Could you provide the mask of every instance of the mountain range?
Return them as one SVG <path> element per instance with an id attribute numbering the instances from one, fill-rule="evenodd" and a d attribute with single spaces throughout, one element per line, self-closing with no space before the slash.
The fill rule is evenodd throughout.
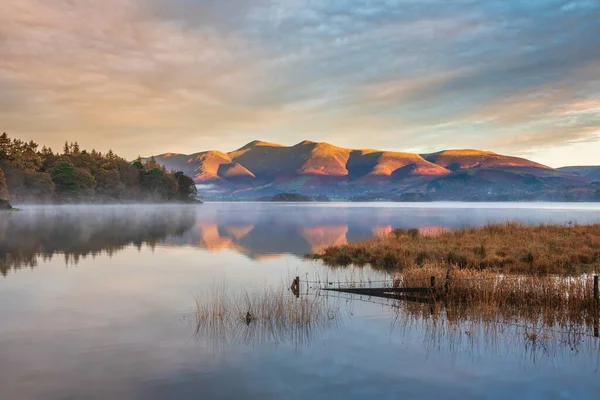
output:
<path id="1" fill-rule="evenodd" d="M 600 166 L 552 168 L 523 158 L 501 155 L 493 152 L 467 149 L 449 150 L 426 154 L 385 151 L 370 149 L 346 149 L 322 142 L 303 141 L 291 147 L 262 141 L 253 141 L 238 149 L 227 153 L 215 150 L 204 151 L 192 154 L 167 153 L 153 157 L 169 170 L 179 170 L 192 177 L 199 186 L 203 197 L 208 199 L 235 200 L 255 200 L 281 193 L 296 193 L 308 196 L 324 196 L 337 200 L 567 200 L 600 200 Z"/>

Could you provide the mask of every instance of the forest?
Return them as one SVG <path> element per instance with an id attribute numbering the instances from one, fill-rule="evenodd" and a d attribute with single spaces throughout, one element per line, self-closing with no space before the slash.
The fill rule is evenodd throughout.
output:
<path id="1" fill-rule="evenodd" d="M 182 172 L 168 171 L 153 158 L 143 161 L 139 158 L 131 163 L 110 150 L 105 155 L 95 150 L 88 151 L 80 149 L 78 142 L 64 144 L 63 152 L 56 152 L 45 146 L 41 147 L 33 141 L 26 142 L 3 133 L 0 137 L 0 199 L 5 199 L 15 203 L 29 202 L 42 203 L 62 203 L 85 202 L 99 203 L 108 202 L 196 202 L 197 192 L 194 181 Z"/>

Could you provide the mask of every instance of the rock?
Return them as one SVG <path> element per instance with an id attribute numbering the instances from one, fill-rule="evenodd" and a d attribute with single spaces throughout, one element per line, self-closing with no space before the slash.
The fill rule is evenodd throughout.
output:
<path id="1" fill-rule="evenodd" d="M 13 208 L 8 201 L 9 200 L 1 199 L 0 200 L 0 210 L 8 210 L 13 209 Z"/>

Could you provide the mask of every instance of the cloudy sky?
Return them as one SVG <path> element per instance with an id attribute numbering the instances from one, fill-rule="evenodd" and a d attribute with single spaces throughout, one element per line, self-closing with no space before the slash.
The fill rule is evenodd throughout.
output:
<path id="1" fill-rule="evenodd" d="M 110 148 L 127 157 L 168 152 L 193 152 L 210 149 L 232 150 L 256 138 L 292 145 L 304 139 L 331 142 L 339 146 L 425 152 L 449 148 L 477 148 L 523 156 L 554 166 L 600 163 L 600 1 L 592 0 L 186 0 L 1 0 L 0 25 L 0 132 L 60 148 L 64 140 L 77 140 L 84 147 L 105 151 Z"/>

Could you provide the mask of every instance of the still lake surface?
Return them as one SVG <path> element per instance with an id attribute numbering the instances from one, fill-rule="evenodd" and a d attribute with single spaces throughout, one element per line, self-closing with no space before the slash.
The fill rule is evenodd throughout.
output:
<path id="1" fill-rule="evenodd" d="M 302 256 L 330 245 L 342 244 L 401 228 L 434 229 L 508 221 L 528 223 L 600 223 L 600 204 L 535 203 L 531 204 L 429 203 L 423 204 L 253 203 L 208 203 L 196 206 L 24 206 L 20 212 L 0 213 L 0 399 L 136 399 L 241 398 L 250 399 L 309 398 L 313 399 L 416 398 L 483 399 L 527 398 L 532 399 L 600 399 L 600 339 L 585 336 L 575 345 L 569 340 L 549 340 L 537 346 L 525 342 L 516 322 L 498 334 L 479 327 L 435 330 L 422 318 L 395 313 L 386 304 L 346 298 L 334 299 L 343 315 L 333 323 L 323 323 L 300 338 L 288 332 L 221 332 L 197 331 L 195 316 L 196 304 L 217 288 L 226 287 L 228 293 L 250 292 L 267 287 L 289 286 L 293 278 L 348 281 L 387 279 L 386 274 L 366 268 L 331 269 L 317 262 L 304 260 Z"/>

